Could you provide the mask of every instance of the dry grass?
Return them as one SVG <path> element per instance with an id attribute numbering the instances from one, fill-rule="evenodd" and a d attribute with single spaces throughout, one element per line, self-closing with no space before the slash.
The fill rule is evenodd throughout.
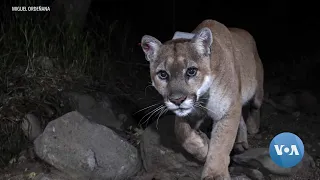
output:
<path id="1" fill-rule="evenodd" d="M 75 33 L 71 27 L 53 26 L 49 25 L 46 13 L 33 14 L 21 12 L 13 13 L 4 12 L 1 16 L 2 20 L 0 26 L 0 167 L 6 165 L 8 161 L 23 149 L 31 143 L 24 136 L 20 127 L 22 118 L 28 113 L 33 113 L 40 119 L 43 127 L 50 121 L 62 115 L 70 110 L 67 99 L 63 95 L 64 91 L 77 88 L 78 91 L 84 90 L 89 87 L 97 81 L 108 81 L 108 88 L 113 86 L 108 69 L 113 65 L 111 58 L 116 58 L 122 55 L 114 53 L 111 57 L 110 49 L 112 45 L 109 40 L 113 32 L 113 28 L 122 22 L 106 27 L 104 24 L 95 24 L 105 31 L 103 34 L 92 28 L 87 28 L 86 31 Z M 120 53 L 125 54 L 125 46 L 123 46 Z M 102 23 L 98 19 L 95 23 Z M 126 38 L 122 40 L 126 43 Z"/>

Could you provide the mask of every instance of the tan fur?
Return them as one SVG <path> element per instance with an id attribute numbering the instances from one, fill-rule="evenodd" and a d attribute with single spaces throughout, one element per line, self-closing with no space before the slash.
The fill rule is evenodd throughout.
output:
<path id="1" fill-rule="evenodd" d="M 142 38 L 142 47 L 146 55 L 146 59 L 150 62 L 150 74 L 154 86 L 163 97 L 168 108 L 176 113 L 175 132 L 178 139 L 186 150 L 197 158 L 205 163 L 202 175 L 202 179 L 230 179 L 230 175 L 228 171 L 228 166 L 230 162 L 230 153 L 233 147 L 242 151 L 248 148 L 247 133 L 254 134 L 258 132 L 260 123 L 259 116 L 259 111 L 263 97 L 263 67 L 259 57 L 254 39 L 249 33 L 242 29 L 232 28 L 229 29 L 219 22 L 212 20 L 205 20 L 193 31 L 196 35 L 192 40 L 178 39 L 169 41 L 163 44 L 155 38 L 147 35 Z M 203 133 L 196 130 L 206 116 L 213 119 L 213 128 L 210 141 Z M 249 116 L 245 124 L 243 119 L 241 109 L 246 103 L 250 103 L 251 107 Z M 198 121 L 196 127 L 191 127 L 191 121 Z M 193 75 L 192 67 L 197 67 L 196 75 Z"/>

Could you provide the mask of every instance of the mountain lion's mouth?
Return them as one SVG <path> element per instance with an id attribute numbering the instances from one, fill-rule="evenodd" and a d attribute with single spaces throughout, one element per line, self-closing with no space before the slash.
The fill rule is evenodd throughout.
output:
<path id="1" fill-rule="evenodd" d="M 176 114 L 176 115 L 180 117 L 184 117 L 188 115 L 192 112 L 192 108 L 179 108 L 172 111 Z"/>
<path id="2" fill-rule="evenodd" d="M 176 114 L 177 116 L 182 117 L 189 115 L 192 111 L 194 107 L 194 100 L 190 98 L 186 98 L 181 104 L 175 104 L 168 100 L 165 101 L 165 104 L 169 110 Z"/>
<path id="3" fill-rule="evenodd" d="M 174 111 L 181 110 L 181 111 L 190 109 L 192 108 L 184 108 L 178 107 L 180 108 L 172 109 L 172 111 Z"/>

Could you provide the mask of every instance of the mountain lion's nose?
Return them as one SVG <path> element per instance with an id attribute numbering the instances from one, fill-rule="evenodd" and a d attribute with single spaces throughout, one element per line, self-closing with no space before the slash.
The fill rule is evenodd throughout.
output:
<path id="1" fill-rule="evenodd" d="M 181 96 L 171 96 L 169 99 L 171 102 L 178 106 L 182 104 L 183 102 L 187 97 L 187 96 L 182 95 L 184 96 L 179 95 Z"/>

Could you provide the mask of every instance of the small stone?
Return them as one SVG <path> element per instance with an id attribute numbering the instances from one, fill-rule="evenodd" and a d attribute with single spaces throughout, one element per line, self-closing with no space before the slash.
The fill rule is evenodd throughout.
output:
<path id="1" fill-rule="evenodd" d="M 19 155 L 17 162 L 20 163 L 22 163 L 26 161 L 27 160 L 28 152 L 29 151 L 26 150 L 22 151 Z"/>
<path id="2" fill-rule="evenodd" d="M 21 126 L 22 129 L 26 137 L 31 141 L 32 141 L 38 137 L 42 132 L 42 130 L 40 126 L 40 122 L 36 116 L 32 114 L 27 114 L 23 119 Z"/>
<path id="3" fill-rule="evenodd" d="M 17 162 L 17 158 L 15 157 L 13 158 L 9 161 L 10 166 L 11 165 L 12 165 L 16 163 Z"/>

